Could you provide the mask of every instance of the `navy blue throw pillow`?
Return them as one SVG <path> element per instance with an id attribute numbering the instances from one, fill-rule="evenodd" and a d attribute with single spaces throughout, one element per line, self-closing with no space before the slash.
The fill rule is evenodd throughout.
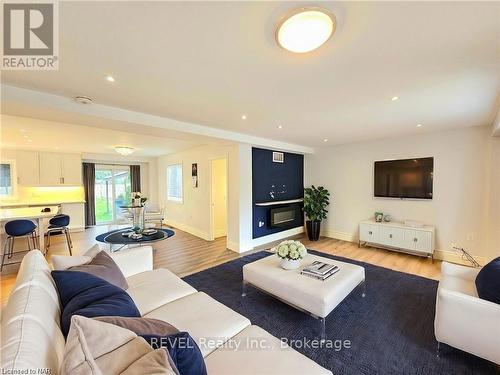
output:
<path id="1" fill-rule="evenodd" d="M 66 338 L 69 331 L 72 315 L 80 315 L 90 318 L 102 316 L 140 317 L 141 315 L 130 296 L 122 289 L 100 278 L 84 272 L 74 271 L 66 271 L 58 270 L 51 273 L 56 285 L 61 302 L 62 307 L 61 320 L 61 330 Z"/>
<path id="2" fill-rule="evenodd" d="M 181 332 L 167 336 L 147 335 L 141 335 L 149 344 L 153 349 L 164 348 L 168 351 L 180 375 L 207 375 L 207 372 L 203 356 L 198 346 L 193 338 L 186 332 Z"/>
<path id="3" fill-rule="evenodd" d="M 482 268 L 478 274 L 475 281 L 477 291 L 480 298 L 499 304 L 500 304 L 500 256 L 499 258 L 494 259 Z"/>

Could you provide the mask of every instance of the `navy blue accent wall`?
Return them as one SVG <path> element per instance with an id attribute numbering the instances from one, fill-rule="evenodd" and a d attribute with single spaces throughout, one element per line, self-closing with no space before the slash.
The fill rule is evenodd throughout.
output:
<path id="1" fill-rule="evenodd" d="M 254 205 L 257 203 L 303 198 L 304 180 L 304 159 L 303 155 L 290 153 L 284 153 L 284 163 L 276 163 L 272 161 L 272 156 L 273 150 L 254 148 L 252 150 L 252 181 L 253 203 L 253 238 L 257 238 L 297 227 L 303 226 L 303 216 L 301 213 L 288 227 L 282 228 L 271 227 L 270 220 L 270 209 L 287 206 L 285 205 L 277 205 L 262 207 Z M 293 205 L 301 209 L 303 203 L 297 203 Z M 259 227 L 259 222 L 263 222 L 265 224 Z"/>

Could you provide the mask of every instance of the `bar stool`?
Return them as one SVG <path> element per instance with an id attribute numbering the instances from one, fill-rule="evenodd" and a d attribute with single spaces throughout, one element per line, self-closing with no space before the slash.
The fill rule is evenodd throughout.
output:
<path id="1" fill-rule="evenodd" d="M 7 236 L 5 241 L 1 265 L 0 268 L 0 273 L 3 269 L 3 266 L 12 264 L 21 263 L 21 261 L 11 262 L 5 263 L 5 258 L 11 259 L 14 253 L 23 253 L 39 247 L 38 240 L 36 233 L 37 226 L 30 220 L 22 219 L 9 221 L 5 225 L 5 232 Z M 28 244 L 28 250 L 18 251 L 14 252 L 14 240 L 18 237 L 26 237 Z"/>
<path id="2" fill-rule="evenodd" d="M 46 253 L 50 246 L 50 240 L 51 234 L 58 232 L 62 232 L 65 234 L 68 248 L 70 255 L 72 255 L 72 250 L 73 246 L 69 231 L 68 226 L 70 222 L 70 216 L 63 214 L 58 214 L 49 220 L 49 224 L 47 232 L 47 238 Z"/>

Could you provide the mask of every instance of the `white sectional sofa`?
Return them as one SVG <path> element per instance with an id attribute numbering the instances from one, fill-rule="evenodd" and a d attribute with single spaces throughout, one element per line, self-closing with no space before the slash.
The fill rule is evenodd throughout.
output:
<path id="1" fill-rule="evenodd" d="M 493 362 L 500 365 L 500 305 L 478 297 L 475 280 L 481 268 L 474 268 L 443 262 L 441 268 L 442 274 L 437 293 L 435 320 L 435 332 L 436 340 Z"/>
<path id="2" fill-rule="evenodd" d="M 126 277 L 129 287 L 127 291 L 136 304 L 142 316 L 160 319 L 170 323 L 179 329 L 189 332 L 198 343 L 205 359 L 209 374 L 331 374 L 331 372 L 289 347 L 284 346 L 279 340 L 257 326 L 251 324 L 248 319 L 203 293 L 199 292 L 166 269 L 152 269 L 152 247 L 145 246 L 117 253 L 112 255 Z M 3 371 L 27 369 L 49 369 L 52 375 L 58 374 L 63 357 L 65 342 L 60 326 L 60 306 L 57 291 L 51 276 L 51 268 L 40 251 L 34 249 L 24 257 L 8 303 L 2 312 L 2 350 L 1 366 Z M 260 340 L 260 348 L 255 348 L 253 340 Z M 231 345 L 232 341 L 241 343 L 238 349 Z"/>

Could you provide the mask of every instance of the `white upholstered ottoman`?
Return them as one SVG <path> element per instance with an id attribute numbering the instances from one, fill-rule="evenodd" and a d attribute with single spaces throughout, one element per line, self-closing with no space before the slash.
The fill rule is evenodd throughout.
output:
<path id="1" fill-rule="evenodd" d="M 243 279 L 242 296 L 246 296 L 246 288 L 249 284 L 298 309 L 307 313 L 320 320 L 321 326 L 321 339 L 324 340 L 325 330 L 325 319 L 335 308 L 341 302 L 355 289 L 359 286 L 363 297 L 365 296 L 365 269 L 360 266 L 309 254 L 302 261 L 302 265 L 296 270 L 285 270 L 280 267 L 280 258 L 274 254 L 243 266 Z M 325 281 L 317 280 L 300 274 L 302 269 L 315 261 L 320 261 L 338 266 L 340 270 Z"/>

